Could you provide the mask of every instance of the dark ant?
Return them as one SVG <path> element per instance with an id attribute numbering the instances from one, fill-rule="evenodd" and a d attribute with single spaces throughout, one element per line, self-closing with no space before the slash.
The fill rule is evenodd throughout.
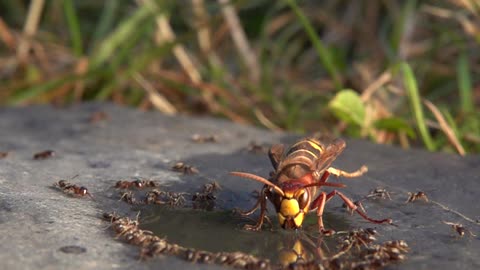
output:
<path id="1" fill-rule="evenodd" d="M 121 197 L 120 200 L 122 200 L 129 204 L 137 204 L 137 202 L 132 192 L 130 191 L 126 192 L 121 193 Z"/>
<path id="2" fill-rule="evenodd" d="M 159 204 L 161 205 L 166 204 L 170 206 L 181 206 L 185 204 L 186 200 L 184 196 L 184 195 L 188 193 L 185 193 L 168 192 L 155 189 L 146 193 L 146 198 L 145 196 L 144 203 L 147 204 Z"/>
<path id="3" fill-rule="evenodd" d="M 426 202 L 429 202 L 429 200 L 425 192 L 420 191 L 416 193 L 414 193 L 408 192 L 409 196 L 409 197 L 406 202 L 407 203 L 414 202 L 416 200 L 422 200 Z"/>
<path id="4" fill-rule="evenodd" d="M 193 206 L 194 208 L 198 208 L 208 210 L 213 210 L 215 203 L 216 198 L 215 193 L 216 192 L 221 189 L 220 185 L 216 182 L 211 182 L 204 185 L 203 188 L 202 192 L 197 192 L 192 196 Z"/>
<path id="5" fill-rule="evenodd" d="M 211 182 L 204 185 L 203 188 L 202 192 L 197 192 L 193 195 L 192 200 L 195 201 L 211 201 L 216 199 L 215 195 L 213 194 L 217 191 L 221 189 L 220 185 L 216 182 Z"/>
<path id="6" fill-rule="evenodd" d="M 106 112 L 102 111 L 95 111 L 97 112 L 93 112 L 90 117 L 89 122 L 93 124 L 101 121 L 108 120 L 109 118 L 109 116 Z"/>
<path id="7" fill-rule="evenodd" d="M 63 192 L 71 195 L 80 197 L 87 196 L 88 196 L 92 198 L 94 197 L 89 193 L 87 188 L 83 186 L 78 186 L 74 184 L 71 184 L 65 180 L 61 180 L 56 183 L 54 183 L 54 186 L 61 189 Z"/>
<path id="8" fill-rule="evenodd" d="M 364 198 L 376 198 L 387 199 L 391 200 L 391 197 L 389 192 L 384 188 L 376 188 L 370 191 L 370 193 Z"/>
<path id="9" fill-rule="evenodd" d="M 204 185 L 203 193 L 211 193 L 215 192 L 222 189 L 221 188 L 221 187 L 217 182 L 213 181 Z"/>
<path id="10" fill-rule="evenodd" d="M 9 152 L 0 152 L 0 159 L 2 159 L 8 156 Z"/>
<path id="11" fill-rule="evenodd" d="M 199 173 L 198 169 L 192 166 L 184 164 L 183 162 L 177 162 L 172 168 L 172 170 L 183 173 L 184 174 L 195 174 Z"/>
<path id="12" fill-rule="evenodd" d="M 461 237 L 463 237 L 467 232 L 471 235 L 469 236 L 475 237 L 476 235 L 474 234 L 469 230 L 462 225 L 463 224 L 450 222 L 443 221 L 443 223 L 444 223 L 451 226 L 452 229 Z"/>
<path id="13" fill-rule="evenodd" d="M 146 193 L 146 198 L 145 196 L 144 203 L 147 204 L 160 204 L 162 203 L 157 203 L 158 197 L 159 197 L 166 193 L 157 189 L 154 189 Z"/>
<path id="14" fill-rule="evenodd" d="M 383 188 L 375 188 L 369 192 L 369 194 L 360 199 L 356 201 L 354 201 L 354 204 L 364 212 L 366 212 L 361 202 L 368 199 L 372 198 L 373 199 L 379 198 L 382 199 L 387 199 L 391 200 L 390 192 Z M 343 207 L 346 208 L 347 208 L 347 206 L 344 202 Z"/>
<path id="15" fill-rule="evenodd" d="M 183 206 L 186 202 L 184 195 L 188 193 L 165 192 L 163 194 L 166 198 L 163 200 L 157 200 L 156 203 L 159 204 L 167 204 L 170 206 L 174 207 L 179 206 Z"/>
<path id="16" fill-rule="evenodd" d="M 355 230 L 348 232 L 347 237 L 346 235 L 343 239 L 343 244 L 341 248 L 341 252 L 345 252 L 347 251 L 352 247 L 356 247 L 358 248 L 363 245 L 365 247 L 376 240 L 377 231 L 375 229 L 371 228 L 367 228 L 365 229 Z"/>
<path id="17" fill-rule="evenodd" d="M 34 160 L 40 160 L 50 158 L 55 156 L 55 151 L 51 150 L 47 150 L 37 153 L 34 154 L 33 157 Z"/>
<path id="18" fill-rule="evenodd" d="M 133 187 L 137 188 L 152 187 L 157 187 L 157 185 L 154 181 L 148 180 L 136 180 L 132 181 L 119 181 L 116 183 L 115 188 L 126 189 Z"/>
<path id="19" fill-rule="evenodd" d="M 385 266 L 392 262 L 397 262 L 405 259 L 407 257 L 403 254 L 408 252 L 409 248 L 405 241 L 401 240 L 394 241 L 388 241 L 381 245 L 374 245 L 369 247 L 362 253 L 363 261 L 359 262 L 351 267 L 357 269 L 372 269 L 367 267 L 380 266 Z"/>
<path id="20" fill-rule="evenodd" d="M 191 136 L 191 140 L 196 143 L 205 143 L 207 142 L 214 143 L 218 142 L 218 136 L 216 135 L 205 135 L 195 134 Z"/>
<path id="21" fill-rule="evenodd" d="M 264 145 L 259 144 L 253 141 L 252 142 L 251 141 L 247 147 L 247 151 L 256 154 L 267 154 L 269 150 L 269 147 Z"/>
<path id="22" fill-rule="evenodd" d="M 116 214 L 114 213 L 116 212 L 110 213 L 104 212 L 106 213 L 103 213 L 102 217 L 106 220 L 110 221 L 112 223 L 117 220 L 121 218 Z"/>

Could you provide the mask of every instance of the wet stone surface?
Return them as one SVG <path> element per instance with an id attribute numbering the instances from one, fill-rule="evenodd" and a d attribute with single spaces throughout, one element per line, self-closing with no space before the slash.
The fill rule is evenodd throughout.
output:
<path id="1" fill-rule="evenodd" d="M 256 202 L 252 192 L 260 189 L 262 184 L 228 175 L 229 171 L 246 171 L 266 177 L 271 170 L 270 162 L 260 146 L 281 142 L 292 143 L 298 136 L 270 132 L 208 118 L 169 117 L 153 112 L 142 112 L 106 104 L 87 104 L 64 109 L 41 106 L 37 107 L 0 109 L 0 152 L 9 153 L 0 159 L 0 269 L 168 269 L 229 269 L 218 265 L 196 264 L 171 256 L 161 256 L 145 261 L 138 260 L 139 248 L 127 244 L 116 236 L 102 216 L 104 212 L 114 212 L 134 219 L 140 210 L 142 228 L 186 247 L 210 251 L 247 252 L 274 260 L 295 232 L 284 232 L 279 227 L 272 207 L 269 212 L 275 227 L 258 232 L 246 232 L 241 229 L 244 224 L 253 222 L 230 213 L 233 208 L 248 209 Z M 406 151 L 393 147 L 376 145 L 363 141 L 348 140 L 346 151 L 333 163 L 335 167 L 352 171 L 365 164 L 370 171 L 360 178 L 332 180 L 348 184 L 342 191 L 355 201 L 359 200 L 369 215 L 376 218 L 392 218 L 396 226 L 371 224 L 343 209 L 341 199 L 335 198 L 327 204 L 324 219 L 326 227 L 338 230 L 351 230 L 376 227 L 378 241 L 406 240 L 410 249 L 404 262 L 387 266 L 392 269 L 480 269 L 480 212 L 477 201 L 480 193 L 480 159 L 478 155 L 461 158 L 454 155 L 429 153 L 417 150 Z M 120 194 L 122 190 L 114 187 L 118 181 L 153 180 L 162 191 L 185 192 L 187 207 L 177 208 L 165 204 L 129 205 Z M 222 189 L 217 193 L 213 211 L 188 209 L 190 197 L 211 181 L 219 183 Z M 315 234 L 315 216 L 311 213 L 302 232 L 309 235 Z M 195 173 L 171 170 L 179 162 L 196 169 Z M 140 200 L 147 190 L 132 188 L 133 195 Z M 335 249 L 338 244 L 333 238 L 325 238 L 326 246 Z M 34 159 L 34 155 L 49 150 L 55 154 Z M 423 191 L 429 200 L 412 196 Z M 94 117 L 100 112 L 107 117 Z"/>

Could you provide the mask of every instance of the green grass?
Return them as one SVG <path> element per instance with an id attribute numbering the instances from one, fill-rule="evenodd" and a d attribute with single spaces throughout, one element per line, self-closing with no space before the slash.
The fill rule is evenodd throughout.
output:
<path id="1" fill-rule="evenodd" d="M 143 5 L 133 1 L 67 1 L 50 1 L 43 6 L 31 53 L 24 62 L 16 61 L 16 50 L 23 27 L 27 22 L 29 5 L 21 1 L 0 2 L 0 16 L 7 27 L 0 36 L 0 56 L 8 61 L 0 61 L 0 103 L 6 105 L 25 105 L 39 103 L 58 103 L 85 102 L 97 100 L 118 102 L 130 106 L 157 109 L 134 78 L 138 73 L 182 114 L 208 114 L 255 125 L 298 132 L 326 132 L 341 136 L 365 138 L 379 143 L 396 144 L 406 147 L 423 147 L 431 151 L 455 151 L 433 114 L 423 106 L 422 100 L 429 100 L 439 109 L 450 129 L 468 153 L 480 153 L 479 69 L 480 49 L 480 12 L 458 0 L 447 2 L 409 0 L 344 2 L 332 0 L 320 1 L 266 1 L 232 1 L 235 15 L 239 20 L 239 27 L 228 27 L 220 3 L 206 0 L 202 6 L 193 6 L 194 1 L 148 1 Z M 166 16 L 175 37 L 175 41 L 162 41 L 161 33 L 166 31 L 157 24 L 160 16 Z M 253 80 L 246 62 L 247 53 L 255 56 L 260 74 L 259 80 Z M 243 35 L 246 39 L 246 48 L 239 50 L 244 44 L 236 44 L 231 35 Z M 374 83 L 384 73 L 390 73 L 390 78 L 378 85 Z M 188 61 L 179 58 L 182 49 L 187 53 Z M 198 36 L 206 28 L 210 35 Z M 200 78 L 192 78 L 193 74 L 199 74 Z"/>
<path id="2" fill-rule="evenodd" d="M 426 120 L 424 115 L 419 92 L 418 88 L 418 84 L 411 68 L 408 64 L 402 62 L 401 66 L 401 70 L 403 74 L 404 83 L 406 88 L 410 103 L 411 108 L 409 109 L 413 112 L 415 121 L 421 137 L 426 148 L 431 151 L 434 151 L 436 147 L 431 136 L 427 127 Z"/>

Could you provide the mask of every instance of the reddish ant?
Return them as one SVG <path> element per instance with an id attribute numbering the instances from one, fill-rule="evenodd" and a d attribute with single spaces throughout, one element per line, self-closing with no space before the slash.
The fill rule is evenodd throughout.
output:
<path id="1" fill-rule="evenodd" d="M 102 111 L 97 111 L 92 113 L 89 120 L 92 124 L 106 120 L 110 119 L 109 118 L 109 116 L 106 112 Z"/>
<path id="2" fill-rule="evenodd" d="M 172 168 L 172 170 L 183 173 L 184 174 L 195 174 L 199 173 L 198 169 L 192 166 L 184 164 L 183 162 L 177 162 Z"/>
<path id="3" fill-rule="evenodd" d="M 53 157 L 54 155 L 55 157 L 55 151 L 51 150 L 48 150 L 44 151 L 37 153 L 34 154 L 33 157 L 34 160 L 41 160 Z"/>
<path id="4" fill-rule="evenodd" d="M 450 225 L 453 230 L 456 231 L 459 236 L 462 237 L 464 236 L 467 231 L 470 235 L 471 236 L 475 237 L 476 235 L 474 234 L 469 230 L 462 225 L 463 224 L 450 222 L 443 221 L 444 224 Z"/>
<path id="5" fill-rule="evenodd" d="M 136 180 L 132 181 L 119 181 L 116 183 L 115 188 L 126 189 L 133 187 L 137 188 L 152 187 L 157 187 L 157 185 L 154 181 L 146 180 Z"/>
<path id="6" fill-rule="evenodd" d="M 256 154 L 264 154 L 268 153 L 269 149 L 269 147 L 264 145 L 259 144 L 253 141 L 247 146 L 247 151 Z"/>
<path id="7" fill-rule="evenodd" d="M 80 197 L 87 196 L 88 196 L 92 198 L 94 197 L 89 193 L 87 188 L 83 186 L 78 186 L 74 184 L 71 184 L 65 180 L 61 180 L 55 183 L 54 182 L 54 186 L 60 188 L 63 192 L 71 195 Z"/>
<path id="8" fill-rule="evenodd" d="M 9 152 L 0 152 L 0 159 L 2 159 L 8 156 Z"/>
<path id="9" fill-rule="evenodd" d="M 429 202 L 429 200 L 425 192 L 420 191 L 416 193 L 414 193 L 408 192 L 409 196 L 409 197 L 406 202 L 407 203 L 414 202 L 416 200 L 422 200 L 426 202 Z"/>
<path id="10" fill-rule="evenodd" d="M 205 143 L 207 142 L 214 143 L 218 142 L 218 136 L 216 135 L 206 135 L 194 134 L 191 136 L 191 140 L 196 143 Z"/>

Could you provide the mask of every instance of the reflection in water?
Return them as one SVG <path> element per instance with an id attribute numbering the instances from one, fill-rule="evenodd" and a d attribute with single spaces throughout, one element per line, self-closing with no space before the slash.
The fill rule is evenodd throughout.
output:
<path id="1" fill-rule="evenodd" d="M 231 252 L 240 251 L 260 257 L 270 259 L 272 263 L 286 266 L 292 263 L 316 260 L 321 260 L 335 252 L 338 241 L 333 237 L 322 238 L 317 231 L 316 216 L 311 214 L 304 223 L 305 229 L 295 231 L 281 229 L 275 222 L 272 229 L 264 229 L 260 232 L 244 231 L 241 226 L 250 221 L 241 218 L 230 212 L 212 211 L 214 212 L 162 207 L 143 208 L 140 222 L 142 229 L 149 230 L 158 236 L 165 237 L 169 241 L 186 247 L 214 252 Z M 341 230 L 349 229 L 342 219 L 336 219 L 335 216 L 327 215 L 326 219 L 331 223 L 331 227 Z"/>

